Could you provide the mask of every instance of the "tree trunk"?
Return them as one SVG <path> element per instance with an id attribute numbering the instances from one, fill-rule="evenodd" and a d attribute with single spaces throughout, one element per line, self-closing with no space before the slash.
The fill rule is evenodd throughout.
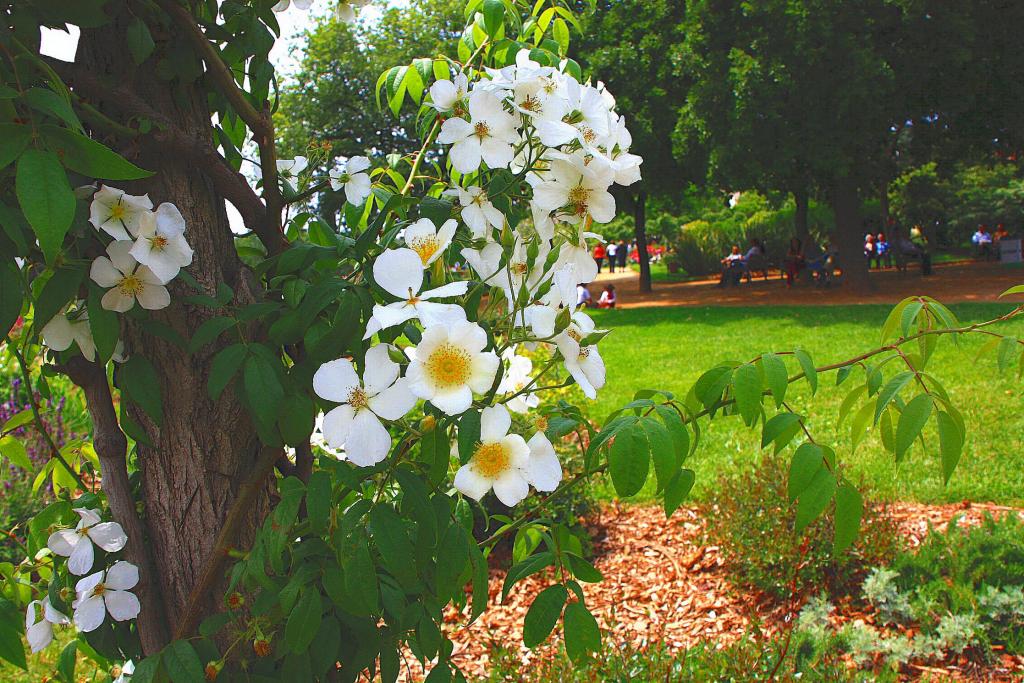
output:
<path id="1" fill-rule="evenodd" d="M 847 175 L 835 179 L 832 188 L 832 201 L 836 222 L 836 243 L 838 247 L 839 266 L 843 273 L 843 285 L 856 293 L 870 291 L 869 264 L 863 253 L 864 233 L 860 213 L 860 199 L 855 181 Z"/>
<path id="2" fill-rule="evenodd" d="M 144 527 L 157 576 L 139 589 L 156 593 L 163 604 L 164 631 L 172 633 L 180 621 L 227 514 L 240 489 L 256 462 L 261 448 L 247 413 L 229 387 L 216 402 L 209 398 L 206 385 L 212 359 L 227 342 L 214 342 L 193 354 L 151 333 L 150 320 L 171 328 L 187 340 L 203 322 L 226 311 L 187 304 L 183 299 L 196 293 L 179 278 L 168 285 L 173 303 L 167 308 L 141 317 L 123 316 L 122 335 L 128 354 L 143 356 L 153 364 L 159 379 L 162 404 L 162 423 L 157 424 L 132 404 L 127 411 L 146 433 L 152 445 L 136 444 L 137 465 L 141 472 Z M 222 281 L 234 290 L 233 304 L 242 306 L 260 299 L 258 282 L 237 257 L 222 198 L 214 191 L 211 180 L 187 158 L 152 148 L 143 135 L 137 144 L 105 140 L 143 168 L 160 170 L 156 175 L 141 181 L 115 184 L 132 194 L 148 193 L 154 204 L 170 201 L 179 208 L 187 225 L 186 236 L 194 251 L 194 260 L 187 270 L 211 296 Z M 174 122 L 183 132 L 204 142 L 209 139 L 211 115 L 203 92 L 191 84 L 169 83 L 155 78 L 151 62 L 134 68 L 125 42 L 112 36 L 124 36 L 124 20 L 112 29 L 82 32 L 76 63 L 118 85 L 126 85 L 152 108 Z M 237 546 L 247 547 L 269 507 L 269 478 L 241 523 Z M 205 596 L 204 615 L 219 610 L 226 582 L 221 581 Z M 159 646 L 145 633 L 154 616 L 141 613 L 138 623 L 147 655 Z M 118 118 L 124 107 L 112 99 L 90 103 Z"/>
<path id="3" fill-rule="evenodd" d="M 879 199 L 880 203 L 881 225 L 881 231 L 885 233 L 888 239 L 892 239 L 892 235 L 889 235 L 890 229 L 889 221 L 890 217 L 890 207 L 888 193 L 889 182 L 887 177 L 880 181 L 880 192 Z"/>
<path id="4" fill-rule="evenodd" d="M 809 220 L 808 216 L 809 206 L 809 195 L 805 188 L 792 191 L 795 204 L 794 224 L 796 237 L 800 240 L 802 245 L 807 245 L 809 234 Z"/>
<path id="5" fill-rule="evenodd" d="M 652 291 L 652 285 L 649 255 L 647 251 L 646 222 L 646 192 L 642 190 L 635 196 L 634 207 L 635 236 L 640 272 L 638 292 L 645 293 Z"/>

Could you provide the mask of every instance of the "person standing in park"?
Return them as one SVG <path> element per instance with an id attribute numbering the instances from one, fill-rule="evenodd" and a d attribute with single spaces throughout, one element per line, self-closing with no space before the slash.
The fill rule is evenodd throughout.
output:
<path id="1" fill-rule="evenodd" d="M 606 252 L 608 261 L 609 272 L 614 274 L 615 270 L 617 257 L 618 247 L 617 243 L 614 240 L 609 242 Z"/>
<path id="2" fill-rule="evenodd" d="M 593 256 L 597 266 L 598 272 L 600 274 L 606 255 L 606 249 L 602 243 L 598 242 L 594 248 L 593 252 Z"/>
<path id="3" fill-rule="evenodd" d="M 806 261 L 801 240 L 797 237 L 792 238 L 783 263 L 784 267 L 787 286 L 791 286 L 798 274 L 806 265 Z"/>
<path id="4" fill-rule="evenodd" d="M 625 272 L 629 248 L 625 240 L 620 240 L 617 246 L 616 256 L 617 260 L 617 264 L 620 270 Z"/>

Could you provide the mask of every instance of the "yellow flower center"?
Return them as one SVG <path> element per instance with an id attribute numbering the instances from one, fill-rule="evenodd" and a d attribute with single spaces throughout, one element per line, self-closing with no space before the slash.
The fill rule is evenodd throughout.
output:
<path id="1" fill-rule="evenodd" d="M 474 135 L 482 140 L 490 135 L 488 123 L 481 121 L 474 124 Z"/>
<path id="2" fill-rule="evenodd" d="M 567 328 L 566 332 L 568 336 L 578 343 L 582 340 L 582 336 L 579 331 L 573 328 Z"/>
<path id="3" fill-rule="evenodd" d="M 595 131 L 590 128 L 586 126 L 580 126 L 579 129 L 582 135 L 585 142 L 592 143 L 596 139 L 597 135 Z"/>
<path id="4" fill-rule="evenodd" d="M 528 94 L 519 105 L 523 110 L 531 112 L 538 112 L 542 110 L 542 105 L 539 99 L 530 94 Z"/>
<path id="5" fill-rule="evenodd" d="M 572 207 L 574 212 L 578 215 L 584 215 L 587 211 L 587 206 L 591 192 L 592 191 L 580 185 L 570 189 L 568 196 L 568 204 Z"/>
<path id="6" fill-rule="evenodd" d="M 354 387 L 350 392 L 347 401 L 356 412 L 368 408 L 369 404 L 369 399 L 364 390 L 360 387 Z"/>
<path id="7" fill-rule="evenodd" d="M 516 275 L 523 276 L 527 274 L 528 270 L 528 265 L 524 262 L 514 262 L 509 264 L 510 272 Z"/>
<path id="8" fill-rule="evenodd" d="M 127 296 L 136 296 L 142 293 L 145 287 L 145 283 L 133 273 L 124 277 L 117 286 L 122 295 Z"/>
<path id="9" fill-rule="evenodd" d="M 163 250 L 167 246 L 169 242 L 167 238 L 161 235 L 155 235 L 149 238 L 148 237 L 151 247 L 151 249 L 159 251 Z"/>
<path id="10" fill-rule="evenodd" d="M 126 208 L 121 204 L 119 203 L 110 208 L 110 215 L 112 219 L 119 220 L 123 219 L 126 214 Z"/>
<path id="11" fill-rule="evenodd" d="M 98 583 L 94 588 L 92 592 L 92 596 L 102 596 L 107 591 L 106 586 L 102 583 Z"/>
<path id="12" fill-rule="evenodd" d="M 491 479 L 496 478 L 508 469 L 510 462 L 510 456 L 504 445 L 499 442 L 481 443 L 474 452 L 471 459 L 473 468 L 481 476 Z"/>
<path id="13" fill-rule="evenodd" d="M 420 256 L 423 265 L 427 265 L 430 260 L 433 256 L 440 248 L 440 244 L 436 236 L 426 236 L 413 239 L 409 246 Z"/>
<path id="14" fill-rule="evenodd" d="M 469 353 L 463 349 L 450 343 L 445 343 L 436 348 L 430 355 L 426 363 L 426 370 L 433 383 L 443 388 L 452 388 L 464 385 L 470 377 L 471 371 L 471 361 Z"/>

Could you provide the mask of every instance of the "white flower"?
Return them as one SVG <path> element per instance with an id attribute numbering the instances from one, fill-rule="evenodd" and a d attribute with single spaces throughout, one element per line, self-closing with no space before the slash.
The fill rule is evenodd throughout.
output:
<path id="1" fill-rule="evenodd" d="M 307 10 L 313 5 L 313 0 L 280 0 L 271 8 L 276 12 L 283 12 L 287 10 L 293 1 L 296 8 L 303 10 Z"/>
<path id="2" fill-rule="evenodd" d="M 420 398 L 428 400 L 439 409 L 449 415 L 457 415 L 464 412 L 471 406 L 474 392 L 484 394 L 492 385 L 500 365 L 497 355 L 492 351 L 484 351 L 488 341 L 486 332 L 478 324 L 464 321 L 446 325 L 426 326 L 407 373 L 413 393 Z"/>
<path id="3" fill-rule="evenodd" d="M 530 450 L 530 455 L 526 472 L 529 483 L 537 490 L 546 492 L 555 491 L 562 478 L 562 471 L 560 463 L 550 441 L 542 431 L 538 431 L 527 443 Z"/>
<path id="4" fill-rule="evenodd" d="M 371 466 L 386 458 L 392 442 L 391 436 L 379 419 L 397 420 L 403 417 L 415 406 L 416 398 L 410 390 L 408 378 L 399 377 L 399 365 L 389 358 L 389 345 L 379 344 L 369 349 L 365 356 L 365 365 L 362 382 L 356 373 L 351 361 L 343 358 L 323 364 L 316 372 L 313 378 L 314 391 L 322 398 L 342 404 L 326 414 L 323 424 L 323 434 L 329 446 L 336 448 L 344 447 L 347 458 L 357 466 Z"/>
<path id="5" fill-rule="evenodd" d="M 604 241 L 599 235 L 589 232 L 582 232 L 576 240 L 568 240 L 561 245 L 556 263 L 558 267 L 571 267 L 578 283 L 589 283 L 596 279 L 598 272 L 596 263 L 588 247 L 586 240 L 589 238 Z"/>
<path id="6" fill-rule="evenodd" d="M 370 160 L 364 156 L 356 156 L 346 160 L 341 160 L 341 169 L 333 169 L 329 172 L 331 188 L 336 191 L 344 188 L 346 199 L 349 203 L 355 206 L 362 205 L 371 192 L 371 181 L 369 176 L 365 171 L 370 168 Z"/>
<path id="7" fill-rule="evenodd" d="M 369 324 L 364 338 L 368 338 L 381 329 L 385 329 L 415 318 L 419 319 L 425 326 L 466 320 L 465 311 L 457 305 L 434 302 L 432 299 L 460 296 L 466 293 L 469 281 L 453 282 L 421 293 L 424 273 L 420 256 L 412 248 L 387 249 L 376 260 L 373 265 L 374 280 L 386 291 L 401 300 L 384 306 L 377 304 L 373 310 L 373 319 L 377 324 Z"/>
<path id="8" fill-rule="evenodd" d="M 502 100 L 492 93 L 482 90 L 474 90 L 469 97 L 469 121 L 461 118 L 451 118 L 445 121 L 437 138 L 439 143 L 452 145 L 449 154 L 452 165 L 459 173 L 465 174 L 478 170 L 482 159 L 490 169 L 507 168 L 513 157 L 513 146 L 518 140 L 515 118 L 503 109 Z"/>
<path id="9" fill-rule="evenodd" d="M 140 263 L 148 267 L 162 283 L 167 283 L 177 275 L 180 269 L 192 264 L 193 252 L 184 236 L 186 225 L 181 213 L 173 203 L 161 203 L 155 212 L 144 217 L 140 223 L 138 237 L 131 249 L 131 255 Z"/>
<path id="10" fill-rule="evenodd" d="M 531 376 L 533 364 L 530 358 L 516 354 L 514 347 L 509 347 L 502 355 L 502 359 L 508 362 L 508 367 L 498 388 L 498 394 L 513 395 L 515 396 L 505 401 L 504 405 L 513 412 L 524 413 L 540 404 L 539 397 L 532 393 L 526 393 L 515 395 L 526 387 L 532 380 Z"/>
<path id="11" fill-rule="evenodd" d="M 362 7 L 367 5 L 370 0 L 339 0 L 336 9 L 336 15 L 341 22 L 348 23 L 354 23 L 356 19 L 354 7 Z"/>
<path id="12" fill-rule="evenodd" d="M 461 216 L 463 221 L 470 229 L 474 238 L 483 238 L 489 236 L 489 228 L 501 229 L 504 224 L 504 216 L 493 204 L 489 199 L 485 190 L 478 186 L 471 186 L 464 189 L 460 187 L 455 187 L 462 209 Z"/>
<path id="13" fill-rule="evenodd" d="M 615 199 L 608 191 L 614 174 L 609 164 L 595 157 L 588 162 L 578 155 L 567 159 L 556 159 L 552 161 L 550 170 L 544 177 L 544 181 L 534 187 L 534 202 L 539 209 L 547 211 L 561 209 L 563 218 L 571 222 L 578 222 L 589 215 L 598 223 L 607 223 L 615 217 Z"/>
<path id="14" fill-rule="evenodd" d="M 88 319 L 88 313 L 84 306 L 79 306 L 76 316 L 70 319 L 66 313 L 58 313 L 44 326 L 41 332 L 45 344 L 51 349 L 59 352 L 68 349 L 72 344 L 77 342 L 81 353 L 89 361 L 94 361 L 96 349 Z"/>
<path id="15" fill-rule="evenodd" d="M 99 230 L 103 230 L 117 240 L 130 240 L 136 236 L 140 219 L 154 207 L 148 195 L 137 196 L 129 195 L 122 190 L 102 185 L 94 195 L 90 207 L 90 223 Z"/>
<path id="16" fill-rule="evenodd" d="M 101 522 L 97 511 L 76 507 L 75 512 L 79 514 L 80 520 L 75 529 L 64 529 L 56 531 L 49 536 L 47 546 L 55 554 L 69 558 L 67 564 L 69 572 L 76 575 L 84 575 L 92 569 L 94 558 L 94 543 L 108 553 L 118 552 L 123 549 L 127 541 L 127 537 L 119 522 Z"/>
<path id="17" fill-rule="evenodd" d="M 38 652 L 48 646 L 53 641 L 53 631 L 52 627 L 54 624 L 65 625 L 70 623 L 68 617 L 52 607 L 48 597 L 44 597 L 42 601 L 34 600 L 29 603 L 26 613 L 26 638 L 33 653 Z M 37 605 L 42 611 L 41 617 L 37 622 Z"/>
<path id="18" fill-rule="evenodd" d="M 563 118 L 545 118 L 536 122 L 537 132 L 542 143 L 549 147 L 557 147 L 575 140 L 587 146 L 594 146 L 600 137 L 608 135 L 609 129 L 609 114 L 608 107 L 600 91 L 590 86 L 582 85 L 569 76 L 565 78 L 566 95 L 566 108 L 569 113 Z"/>
<path id="19" fill-rule="evenodd" d="M 128 683 L 131 679 L 135 671 L 135 666 L 133 660 L 127 660 L 121 668 L 121 673 L 112 683 Z"/>
<path id="20" fill-rule="evenodd" d="M 530 450 L 523 438 L 515 434 L 508 434 L 511 424 L 510 414 L 504 406 L 496 405 L 482 410 L 480 440 L 469 461 L 458 470 L 454 479 L 454 487 L 468 497 L 479 500 L 492 488 L 500 501 L 510 507 L 522 501 L 529 493 L 528 471 Z"/>
<path id="21" fill-rule="evenodd" d="M 407 245 L 420 256 L 423 268 L 430 265 L 442 255 L 450 243 L 457 229 L 457 222 L 453 219 L 446 220 L 440 229 L 436 228 L 432 220 L 428 218 L 420 218 L 405 229 L 404 238 Z"/>
<path id="22" fill-rule="evenodd" d="M 142 307 L 149 310 L 156 310 L 164 308 L 170 304 L 170 297 L 160 278 L 156 276 L 148 266 L 140 265 L 131 254 L 132 247 L 130 242 L 114 241 L 107 246 L 107 256 L 98 257 L 93 261 L 90 271 L 90 278 L 102 287 L 109 288 L 100 301 L 104 309 L 120 312 L 125 312 L 131 309 L 137 300 Z"/>
<path id="23" fill-rule="evenodd" d="M 581 341 L 588 335 L 595 331 L 595 325 L 590 317 L 580 311 L 574 314 L 568 327 L 555 337 L 555 342 L 564 359 L 565 367 L 588 398 L 594 399 L 598 390 L 604 386 L 606 378 L 605 366 L 596 345 L 582 346 Z"/>
<path id="24" fill-rule="evenodd" d="M 431 85 L 429 92 L 432 100 L 431 105 L 437 110 L 443 112 L 452 111 L 460 101 L 464 100 L 469 90 L 468 79 L 464 73 L 456 74 L 453 80 L 441 79 Z"/>
<path id="25" fill-rule="evenodd" d="M 299 176 L 308 166 L 308 159 L 303 156 L 297 156 L 292 159 L 278 159 L 276 165 L 279 176 L 283 179 L 293 180 Z M 296 0 L 296 4 L 298 7 L 301 0 Z"/>
<path id="26" fill-rule="evenodd" d="M 105 572 L 101 570 L 78 581 L 76 585 L 77 598 L 74 604 L 74 623 L 81 631 L 90 632 L 99 627 L 103 622 L 107 613 L 116 621 L 125 621 L 136 618 L 141 610 L 138 598 L 129 590 L 137 584 L 139 579 L 138 567 L 125 561 L 118 561 Z"/>

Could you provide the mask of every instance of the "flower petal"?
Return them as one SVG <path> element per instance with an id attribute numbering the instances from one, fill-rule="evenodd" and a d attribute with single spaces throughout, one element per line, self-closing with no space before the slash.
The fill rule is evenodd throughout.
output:
<path id="1" fill-rule="evenodd" d="M 106 610 L 104 599 L 100 596 L 91 596 L 79 601 L 75 610 L 73 619 L 75 624 L 78 629 L 84 632 L 90 632 L 96 630 L 104 621 L 106 614 Z"/>
<path id="2" fill-rule="evenodd" d="M 162 284 L 146 284 L 137 296 L 138 301 L 142 308 L 149 310 L 159 310 L 167 307 L 170 303 L 170 296 L 168 290 Z"/>
<path id="3" fill-rule="evenodd" d="M 81 576 L 87 574 L 92 568 L 94 560 L 94 550 L 92 541 L 84 536 L 75 546 L 68 560 L 67 566 L 69 571 L 73 574 Z"/>
<path id="4" fill-rule="evenodd" d="M 68 557 L 71 555 L 78 543 L 82 542 L 82 538 L 76 531 L 68 529 L 54 531 L 49 537 L 47 543 L 48 548 L 57 555 Z"/>
<path id="5" fill-rule="evenodd" d="M 494 481 L 493 486 L 494 491 L 498 499 L 506 506 L 513 507 L 527 497 L 529 493 L 529 485 L 519 470 L 515 469 L 510 469 L 503 473 Z"/>
<path id="6" fill-rule="evenodd" d="M 27 627 L 26 637 L 32 653 L 36 653 L 47 647 L 53 641 L 53 634 L 52 625 L 48 622 L 44 620 Z"/>
<path id="7" fill-rule="evenodd" d="M 131 563 L 124 561 L 119 561 L 109 568 L 106 576 L 105 585 L 109 588 L 115 590 L 127 590 L 136 586 L 139 580 L 139 571 L 137 566 Z"/>
<path id="8" fill-rule="evenodd" d="M 508 411 L 504 406 L 499 404 L 485 408 L 481 411 L 481 420 L 480 437 L 482 442 L 491 442 L 500 440 L 508 434 L 511 424 L 511 417 Z"/>
<path id="9" fill-rule="evenodd" d="M 313 387 L 316 394 L 324 399 L 340 403 L 347 401 L 353 389 L 359 387 L 359 380 L 352 363 L 349 359 L 342 358 L 325 363 L 318 368 L 313 377 Z"/>
<path id="10" fill-rule="evenodd" d="M 480 500 L 492 488 L 492 482 L 478 474 L 469 464 L 462 466 L 457 472 L 453 483 L 454 487 L 464 495 L 476 500 Z"/>
<path id="11" fill-rule="evenodd" d="M 412 248 L 386 249 L 376 260 L 373 265 L 373 275 L 375 282 L 387 292 L 400 299 L 407 299 L 419 293 L 423 278 L 423 265 L 420 257 Z"/>
<path id="12" fill-rule="evenodd" d="M 530 456 L 526 470 L 527 478 L 536 490 L 548 492 L 556 489 L 562 478 L 562 468 L 551 443 L 543 432 L 538 432 L 529 440 Z"/>
<path id="13" fill-rule="evenodd" d="M 450 416 L 458 415 L 468 410 L 472 403 L 472 390 L 467 386 L 461 386 L 456 389 L 442 392 L 435 392 L 429 400 L 433 405 L 446 414 Z"/>
<path id="14" fill-rule="evenodd" d="M 125 312 L 131 309 L 135 303 L 135 297 L 123 294 L 119 288 L 115 287 L 108 290 L 101 299 L 101 304 L 104 309 L 119 312 Z"/>
<path id="15" fill-rule="evenodd" d="M 125 241 L 114 241 L 109 244 L 106 250 L 110 260 L 114 267 L 122 273 L 127 274 L 133 272 L 138 262 L 130 253 L 133 243 Z"/>
<path id="16" fill-rule="evenodd" d="M 459 173 L 466 174 L 474 172 L 479 168 L 481 160 L 481 145 L 479 140 L 475 137 L 469 137 L 455 143 L 450 149 L 449 154 L 449 158 L 453 166 Z"/>
<path id="17" fill-rule="evenodd" d="M 369 399 L 369 409 L 382 418 L 390 420 L 398 420 L 408 414 L 416 404 L 417 400 L 410 387 L 411 383 L 408 378 L 398 378 L 392 386 Z"/>
<path id="18" fill-rule="evenodd" d="M 105 522 L 97 524 L 89 529 L 88 534 L 89 538 L 97 545 L 107 552 L 117 552 L 123 549 L 127 541 L 127 537 L 123 529 L 119 523 L 115 522 Z"/>
<path id="19" fill-rule="evenodd" d="M 374 396 L 393 384 L 399 375 L 399 365 L 389 357 L 390 344 L 379 344 L 368 349 L 365 355 L 363 379 L 363 384 L 367 394 Z"/>
<path id="20" fill-rule="evenodd" d="M 369 410 L 360 410 L 355 416 L 350 433 L 345 445 L 346 458 L 358 466 L 371 466 L 385 459 L 392 445 L 392 439 L 390 434 L 373 412 Z"/>
<path id="21" fill-rule="evenodd" d="M 112 590 L 105 593 L 104 599 L 107 610 L 116 621 L 126 621 L 136 618 L 140 612 L 140 603 L 137 597 L 131 592 L 124 590 Z"/>
<path id="22" fill-rule="evenodd" d="M 328 445 L 333 448 L 340 448 L 344 446 L 350 434 L 355 411 L 350 405 L 344 404 L 330 411 L 324 416 L 322 429 L 324 438 Z"/>
<path id="23" fill-rule="evenodd" d="M 90 269 L 90 277 L 94 282 L 102 287 L 114 287 L 124 278 L 124 274 L 116 268 L 108 257 L 104 256 L 100 256 L 93 260 Z"/>

